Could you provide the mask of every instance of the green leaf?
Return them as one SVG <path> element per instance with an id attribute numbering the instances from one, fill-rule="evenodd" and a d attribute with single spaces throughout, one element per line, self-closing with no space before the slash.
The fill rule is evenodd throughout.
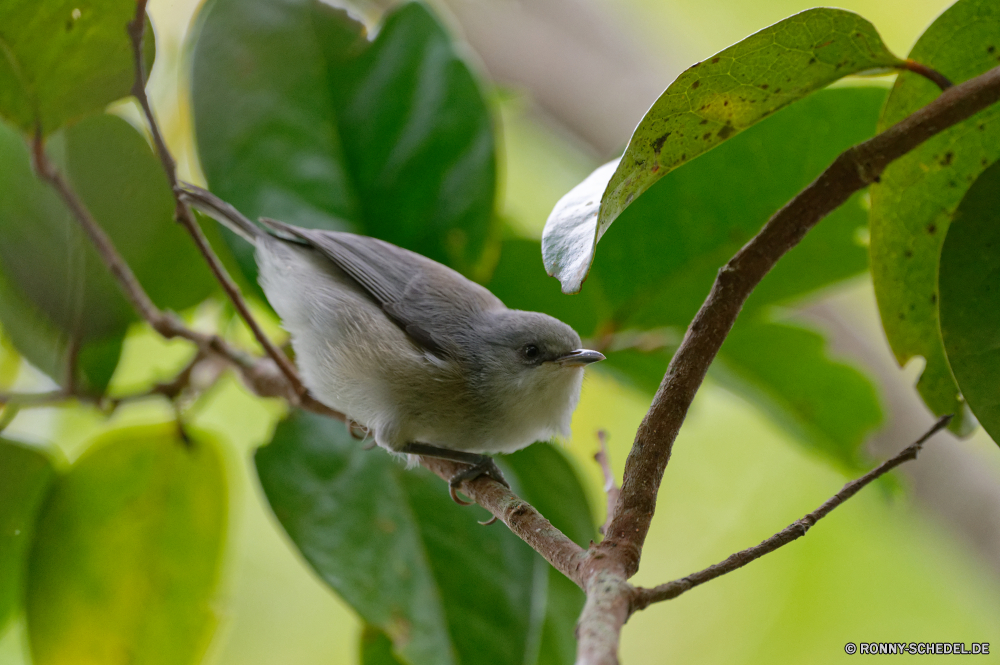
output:
<path id="1" fill-rule="evenodd" d="M 100 393 L 114 369 L 126 327 L 137 317 L 79 225 L 53 189 L 33 176 L 27 147 L 16 131 L 0 123 L 0 294 L 0 321 L 21 352 L 38 367 L 65 385 L 71 346 L 78 343 L 82 377 L 80 388 Z M 185 233 L 173 220 L 173 197 L 159 163 L 143 137 L 125 121 L 109 114 L 90 116 L 48 140 L 47 151 L 135 273 L 151 298 L 162 308 L 181 310 L 199 303 L 216 288 L 213 279 Z"/>
<path id="2" fill-rule="evenodd" d="M 621 215 L 624 222 L 602 240 L 602 250 L 595 260 L 587 291 L 595 290 L 607 301 L 612 329 L 675 327 L 684 330 L 708 294 L 718 269 L 761 228 L 768 218 L 827 167 L 840 152 L 872 135 L 885 94 L 884 89 L 865 87 L 824 90 L 764 121 L 661 180 Z M 867 215 L 858 195 L 839 208 L 784 257 L 748 300 L 743 316 L 753 316 L 770 304 L 798 299 L 811 292 L 864 271 L 867 264 L 866 250 L 858 241 L 858 231 L 865 226 Z"/>
<path id="3" fill-rule="evenodd" d="M 392 652 L 392 642 L 387 635 L 380 630 L 368 624 L 364 624 L 360 638 L 360 656 L 359 661 L 361 665 L 403 665 Z"/>
<path id="4" fill-rule="evenodd" d="M 47 457 L 35 449 L 0 437 L 0 635 L 7 623 L 21 609 L 24 572 L 27 566 L 27 556 L 34 533 L 38 510 L 55 475 L 55 470 Z"/>
<path id="5" fill-rule="evenodd" d="M 126 25 L 135 15 L 135 0 L 96 1 L 92 0 L 5 0 L 0 9 L 0 114 L 27 132 L 34 133 L 39 126 L 46 136 L 66 124 L 85 115 L 103 110 L 108 104 L 130 94 L 135 70 Z M 151 69 L 155 50 L 152 28 L 147 19 L 144 43 L 145 64 Z"/>
<path id="6" fill-rule="evenodd" d="M 554 208 L 542 236 L 546 270 L 560 280 L 564 293 L 578 292 L 592 262 L 598 241 L 626 208 L 665 175 L 787 105 L 847 75 L 895 67 L 903 63 L 886 49 L 874 27 L 860 16 L 840 9 L 817 8 L 789 17 L 749 37 L 683 72 L 665 91 L 641 120 L 612 175 L 609 166 L 602 167 Z"/>
<path id="7" fill-rule="evenodd" d="M 179 665 L 201 662 L 216 622 L 211 603 L 219 575 L 226 524 L 227 492 L 222 463 L 214 442 L 200 435 L 181 441 L 173 424 L 120 429 L 103 436 L 55 484 L 40 517 L 27 578 L 27 623 L 33 662 L 39 665 L 74 662 L 108 663 L 133 662 Z"/>
<path id="8" fill-rule="evenodd" d="M 359 231 L 353 221 L 359 217 L 358 206 L 345 161 L 330 92 L 326 83 L 327 70 L 321 43 L 314 27 L 315 4 L 310 0 L 298 0 L 276 3 L 265 0 L 211 0 L 201 8 L 192 47 L 192 100 L 198 151 L 202 169 L 213 191 L 252 218 L 265 215 L 302 227 Z M 253 247 L 226 231 L 227 242 L 252 285 L 257 283 Z"/>
<path id="9" fill-rule="evenodd" d="M 958 433 L 969 433 L 975 424 L 950 373 L 940 335 L 937 303 L 938 267 L 942 247 L 953 213 L 976 177 L 990 164 L 1000 159 L 1000 106 L 995 105 L 932 138 L 890 165 L 871 191 L 871 259 L 874 284 L 885 333 L 900 365 L 919 355 L 927 362 L 916 388 L 934 415 L 957 414 L 949 428 Z M 997 65 L 1000 60 L 1000 6 L 992 0 L 959 0 L 936 20 L 918 40 L 909 57 L 940 72 L 958 84 Z M 880 119 L 880 130 L 889 127 L 936 98 L 939 92 L 931 83 L 913 73 L 901 72 Z"/>
<path id="10" fill-rule="evenodd" d="M 308 227 L 356 231 L 388 240 L 468 272 L 475 268 L 491 235 L 496 175 L 496 159 L 491 116 L 476 82 L 439 23 L 422 4 L 406 4 L 389 12 L 374 41 L 368 42 L 363 24 L 317 0 L 292 0 L 279 5 L 263 0 L 213 0 L 204 10 L 194 52 L 193 98 L 199 153 L 211 189 L 252 217 L 265 215 Z M 251 250 L 244 245 L 233 246 L 248 277 L 256 276 Z"/>
<path id="11" fill-rule="evenodd" d="M 968 191 L 956 211 L 949 227 L 941 253 L 939 282 L 941 333 L 952 373 L 973 413 L 995 442 L 1000 443 L 1000 304 L 1000 212 L 996 203 L 1000 200 L 1000 162 L 996 162 L 982 173 Z"/>
<path id="12" fill-rule="evenodd" d="M 74 349 L 78 346 L 79 350 L 74 363 L 74 383 L 77 391 L 86 394 L 102 394 L 110 381 L 118 363 L 125 334 L 124 328 L 117 334 L 105 339 L 79 342 L 53 325 L 32 303 L 24 298 L 5 276 L 0 265 L 0 320 L 4 325 L 4 332 L 21 355 L 41 371 L 63 386 L 70 385 L 69 373 Z"/>
<path id="13" fill-rule="evenodd" d="M 505 527 L 482 528 L 476 521 L 483 511 L 454 505 L 443 482 L 420 468 L 409 470 L 382 450 L 366 451 L 338 422 L 299 412 L 278 426 L 271 444 L 257 451 L 255 459 L 262 487 L 277 518 L 310 565 L 369 624 L 390 637 L 397 657 L 407 663 L 533 663 L 544 638 L 544 624 L 550 617 L 544 603 L 549 587 L 549 567 Z M 507 458 L 510 482 L 528 498 L 543 494 L 557 521 L 578 537 L 587 534 L 584 519 L 569 506 L 556 510 L 560 491 L 567 503 L 583 496 L 566 462 L 555 451 L 533 450 Z M 544 486 L 530 485 L 515 473 L 537 460 L 551 463 Z M 564 609 L 551 615 L 555 624 L 565 614 Z"/>
<path id="14" fill-rule="evenodd" d="M 717 365 L 713 367 L 713 377 L 754 404 L 802 442 L 849 472 L 865 468 L 862 446 L 867 436 L 881 424 L 883 418 L 878 395 L 871 381 L 855 368 L 828 357 L 823 339 L 820 335 L 802 328 L 773 323 L 756 322 L 736 325 L 722 347 Z"/>

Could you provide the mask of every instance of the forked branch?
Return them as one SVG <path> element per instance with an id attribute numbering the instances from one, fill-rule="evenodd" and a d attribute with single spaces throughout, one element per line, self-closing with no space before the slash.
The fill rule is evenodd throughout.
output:
<path id="1" fill-rule="evenodd" d="M 639 428 L 627 461 L 617 509 L 606 538 L 589 551 L 583 574 L 584 587 L 590 589 L 590 581 L 610 573 L 617 579 L 629 579 L 638 569 L 642 548 L 655 510 L 657 494 L 678 433 L 696 392 L 750 293 L 785 253 L 795 246 L 813 226 L 857 192 L 877 180 L 888 165 L 933 136 L 970 117 L 1000 100 L 1000 66 L 961 84 L 950 87 L 935 100 L 877 136 L 844 152 L 815 180 L 769 219 L 763 229 L 720 270 L 710 293 L 690 325 Z M 589 665 L 617 664 L 617 638 L 623 624 L 620 613 L 586 614 L 580 621 L 597 622 L 594 626 L 581 626 L 577 663 Z M 628 593 L 626 586 L 618 586 L 616 593 Z"/>

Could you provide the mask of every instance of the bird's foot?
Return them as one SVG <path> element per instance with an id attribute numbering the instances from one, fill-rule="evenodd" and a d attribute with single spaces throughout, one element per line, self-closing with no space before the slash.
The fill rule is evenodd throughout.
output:
<path id="1" fill-rule="evenodd" d="M 463 451 L 457 451 L 419 443 L 411 443 L 403 447 L 399 452 L 429 456 L 469 464 L 469 467 L 451 477 L 449 481 L 449 492 L 452 499 L 460 505 L 473 505 L 459 498 L 457 491 L 462 483 L 486 475 L 492 478 L 509 489 L 510 487 L 499 468 L 491 457 Z M 492 524 L 498 518 L 494 517 L 487 522 L 479 522 L 485 525 Z"/>

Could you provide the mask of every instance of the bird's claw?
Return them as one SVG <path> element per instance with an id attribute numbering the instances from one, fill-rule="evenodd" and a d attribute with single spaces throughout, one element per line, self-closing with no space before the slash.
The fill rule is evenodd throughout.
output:
<path id="1" fill-rule="evenodd" d="M 475 479 L 483 475 L 489 476 L 509 489 L 509 484 L 492 458 L 485 456 L 477 463 L 454 475 L 449 481 L 449 492 L 453 500 L 462 506 L 473 505 L 459 498 L 457 494 L 457 490 L 463 482 Z M 493 524 L 497 519 L 494 515 L 489 521 L 478 523 L 485 525 Z"/>

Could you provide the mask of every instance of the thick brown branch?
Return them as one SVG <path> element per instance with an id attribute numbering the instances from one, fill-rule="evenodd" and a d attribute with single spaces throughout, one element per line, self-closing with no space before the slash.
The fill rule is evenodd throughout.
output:
<path id="1" fill-rule="evenodd" d="M 613 569 L 598 569 L 595 573 L 587 578 L 585 590 L 587 599 L 577 626 L 576 635 L 578 642 L 576 665 L 619 665 L 617 657 L 621 627 L 628 619 L 630 612 L 630 600 L 635 591 L 621 572 Z"/>
<path id="2" fill-rule="evenodd" d="M 674 598 L 699 585 L 738 569 L 759 558 L 801 537 L 817 522 L 873 481 L 904 462 L 915 459 L 926 441 L 933 435 L 948 425 L 953 416 L 949 415 L 938 420 L 932 428 L 918 440 L 893 457 L 863 476 L 847 483 L 840 491 L 815 510 L 754 547 L 735 553 L 723 561 L 698 572 L 650 589 L 639 588 L 634 590 L 631 612 L 643 609 L 653 603 Z"/>
<path id="3" fill-rule="evenodd" d="M 143 57 L 142 48 L 146 8 L 146 0 L 137 0 L 135 17 L 128 23 L 128 33 L 131 40 L 135 71 L 132 93 L 138 100 L 143 111 L 159 157 L 176 201 L 175 218 L 188 231 L 209 267 L 238 312 L 266 353 L 276 364 L 291 385 L 295 395 L 302 397 L 307 390 L 302 383 L 295 368 L 287 356 L 280 351 L 266 335 L 250 311 L 238 288 L 214 252 L 196 221 L 190 208 L 182 199 L 176 173 L 176 164 L 167 147 L 154 115 L 145 90 Z"/>
<path id="4" fill-rule="evenodd" d="M 608 535 L 599 547 L 621 561 L 629 576 L 637 571 L 642 547 L 654 512 L 656 496 L 677 434 L 697 390 L 749 294 L 783 254 L 795 246 L 816 223 L 847 200 L 855 192 L 876 181 L 887 165 L 934 135 L 966 119 L 1000 99 L 1000 68 L 995 68 L 978 77 L 946 90 L 934 101 L 886 131 L 840 155 L 828 169 L 772 217 L 760 232 L 721 269 L 706 301 L 696 315 L 670 365 L 637 434 L 626 463 L 621 498 Z"/>
<path id="5" fill-rule="evenodd" d="M 1000 66 L 943 92 L 936 100 L 879 135 L 842 153 L 826 171 L 769 219 L 764 228 L 721 269 L 709 295 L 689 327 L 638 430 L 627 461 L 617 509 L 606 538 L 588 552 L 583 575 L 585 589 L 596 575 L 607 573 L 629 577 L 637 572 L 642 549 L 655 508 L 657 493 L 677 435 L 696 392 L 749 294 L 780 258 L 803 238 L 806 232 L 856 192 L 878 179 L 886 166 L 930 138 L 1000 100 Z M 617 662 L 616 641 L 594 641 L 586 648 L 594 663 L 609 664 Z M 599 620 L 607 629 L 609 618 L 594 619 L 586 614 L 581 619 L 581 636 L 588 633 L 587 620 Z M 610 626 L 619 633 L 625 620 Z M 628 593 L 628 587 L 621 586 L 621 593 Z"/>

